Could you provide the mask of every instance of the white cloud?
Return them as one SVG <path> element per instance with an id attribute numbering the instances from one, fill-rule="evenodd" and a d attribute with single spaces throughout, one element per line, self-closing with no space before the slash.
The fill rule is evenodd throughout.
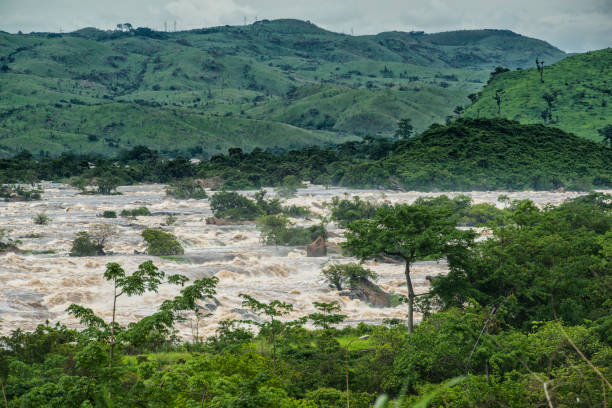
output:
<path id="1" fill-rule="evenodd" d="M 612 46 L 612 0 L 362 0 L 310 0 L 306 1 L 278 0 L 104 0 L 0 0 L 0 29 L 15 32 L 43 31 L 72 30 L 88 25 L 111 29 L 118 22 L 130 22 L 135 26 L 147 26 L 157 29 L 162 28 L 165 20 L 170 24 L 176 19 L 178 30 L 228 24 L 235 25 L 242 24 L 245 16 L 250 23 L 257 15 L 259 19 L 294 18 L 308 20 L 331 31 L 348 32 L 353 28 L 355 35 L 370 34 L 393 30 L 421 30 L 433 32 L 461 29 L 492 28 L 510 29 L 519 33 L 545 40 L 567 51 L 577 52 Z"/>

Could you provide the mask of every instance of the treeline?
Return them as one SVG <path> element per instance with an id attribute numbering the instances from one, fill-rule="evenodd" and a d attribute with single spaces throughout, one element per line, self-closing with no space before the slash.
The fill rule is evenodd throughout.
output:
<path id="1" fill-rule="evenodd" d="M 551 127 L 539 125 L 522 125 L 517 122 L 500 119 L 460 119 L 446 126 L 434 125 L 417 137 L 398 141 L 385 139 L 367 138 L 359 142 L 349 142 L 328 148 L 312 147 L 277 153 L 268 152 L 256 149 L 249 153 L 237 148 L 229 149 L 228 155 L 217 155 L 196 164 L 183 157 L 165 159 L 142 145 L 124 153 L 113 159 L 91 156 L 80 156 L 65 154 L 57 158 L 36 160 L 26 151 L 12 158 L 0 160 L 0 183 L 33 182 L 43 180 L 72 180 L 80 178 L 80 183 L 111 179 L 116 184 L 128 184 L 148 182 L 167 182 L 187 178 L 214 179 L 214 186 L 230 189 L 257 189 L 263 186 L 279 186 L 287 176 L 294 176 L 300 180 L 323 185 L 335 185 L 360 188 L 391 188 L 428 191 L 433 190 L 484 190 L 501 189 L 520 190 L 524 189 L 547 190 L 563 188 L 571 190 L 583 190 L 612 187 L 612 149 Z"/>
<path id="2" fill-rule="evenodd" d="M 209 323 L 197 300 L 214 298 L 217 278 L 204 278 L 191 282 L 182 275 L 167 276 L 148 260 L 130 274 L 115 263 L 108 263 L 104 276 L 116 289 L 106 300 L 113 319 L 105 320 L 84 305 L 71 305 L 68 310 L 83 325 L 80 331 L 46 323 L 31 332 L 19 330 L 0 338 L 0 383 L 5 407 L 225 407 L 342 408 L 349 405 L 356 408 L 379 407 L 481 407 L 502 406 L 521 408 L 528 406 L 579 407 L 605 406 L 610 397 L 612 369 L 612 196 L 594 193 L 557 206 L 539 209 L 530 201 L 507 202 L 507 208 L 489 224 L 490 238 L 480 241 L 467 231 L 453 231 L 461 200 L 426 199 L 418 203 L 382 207 L 350 223 L 344 248 L 360 257 L 374 257 L 380 251 L 393 251 L 403 257 L 412 252 L 446 254 L 451 273 L 433 279 L 431 292 L 415 299 L 415 308 L 423 314 L 423 321 L 410 333 L 400 320 L 390 320 L 379 326 L 362 324 L 354 328 L 336 328 L 345 318 L 338 303 L 315 303 L 316 313 L 300 314 L 292 304 L 276 300 L 263 302 L 241 293 L 246 319 L 222 321 L 213 337 L 203 338 L 199 329 Z M 115 304 L 120 308 L 125 298 L 157 290 L 164 285 L 178 285 L 180 295 L 163 301 L 158 311 L 130 324 L 115 320 Z M 176 322 L 191 322 L 192 336 L 181 343 L 176 337 Z M 389 221 L 389 226 L 364 235 L 371 222 Z M 437 230 L 449 236 L 443 245 L 438 245 Z M 280 319 L 293 311 L 294 321 Z M 458 253 L 458 235 L 465 238 Z M 433 222 L 420 223 L 424 215 Z M 307 322 L 316 329 L 305 329 Z M 406 222 L 398 226 L 396 218 Z"/>

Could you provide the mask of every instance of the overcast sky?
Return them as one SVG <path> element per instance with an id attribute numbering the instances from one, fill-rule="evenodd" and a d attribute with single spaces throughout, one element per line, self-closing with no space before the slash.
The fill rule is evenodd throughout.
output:
<path id="1" fill-rule="evenodd" d="M 171 29 L 176 21 L 177 30 L 229 24 L 243 24 L 245 16 L 249 24 L 256 19 L 297 18 L 310 21 L 329 30 L 360 35 L 394 30 L 435 32 L 459 29 L 494 28 L 509 29 L 521 34 L 542 39 L 568 52 L 580 52 L 612 46 L 612 0 L 345 0 L 89 0 L 0 0 L 0 30 L 12 32 L 51 31 L 69 31 L 88 26 L 110 29 L 118 23 L 130 22 L 134 27 L 145 26 L 163 30 L 165 20 Z"/>

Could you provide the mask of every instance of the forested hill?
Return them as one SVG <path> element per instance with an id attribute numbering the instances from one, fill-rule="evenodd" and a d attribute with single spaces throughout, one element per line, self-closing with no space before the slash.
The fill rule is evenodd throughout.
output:
<path id="1" fill-rule="evenodd" d="M 598 130 L 612 123 L 612 49 L 608 48 L 569 57 L 556 63 L 548 65 L 549 61 L 545 60 L 542 78 L 536 68 L 517 70 L 500 73 L 485 87 L 476 103 L 466 110 L 465 117 L 489 116 L 497 116 L 498 106 L 494 96 L 497 90 L 502 90 L 500 112 L 501 117 L 517 120 L 523 123 L 546 123 L 587 138 L 600 141 Z"/>
<path id="2" fill-rule="evenodd" d="M 565 132 L 557 128 L 540 125 L 524 125 L 514 121 L 495 119 L 460 119 L 447 126 L 434 125 L 414 139 L 398 143 L 388 157 L 373 162 L 361 164 L 348 169 L 342 178 L 342 184 L 359 186 L 365 180 L 370 180 L 372 187 L 378 184 L 420 190 L 487 190 L 504 189 L 521 190 L 525 189 L 544 190 L 563 188 L 583 191 L 595 187 L 612 187 L 612 149 L 605 146 Z"/>
<path id="3" fill-rule="evenodd" d="M 468 104 L 467 95 L 480 90 L 494 67 L 530 67 L 538 54 L 549 62 L 564 58 L 566 54 L 545 42 L 502 30 L 455 31 L 435 34 L 392 32 L 363 36 L 353 36 L 327 31 L 307 22 L 296 20 L 263 21 L 247 26 L 228 26 L 177 32 L 161 32 L 143 28 L 122 27 L 111 32 L 88 28 L 65 34 L 51 33 L 16 34 L 0 33 L 0 155 L 9 156 L 26 147 L 37 155 L 56 155 L 62 152 L 115 154 L 120 150 L 143 144 L 167 154 L 217 153 L 235 145 L 247 150 L 257 147 L 297 147 L 314 144 L 336 143 L 366 135 L 392 135 L 399 118 L 410 117 L 419 132 L 434 122 L 443 122 L 456 106 Z"/>

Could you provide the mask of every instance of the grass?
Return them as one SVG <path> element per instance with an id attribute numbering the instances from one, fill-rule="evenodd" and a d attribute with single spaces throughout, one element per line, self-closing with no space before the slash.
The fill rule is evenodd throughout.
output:
<path id="1" fill-rule="evenodd" d="M 181 263 L 186 263 L 190 262 L 186 259 L 182 257 L 176 256 L 165 256 L 163 255 L 158 257 L 161 258 L 167 261 Z"/>
<path id="2" fill-rule="evenodd" d="M 141 143 L 168 155 L 214 154 L 235 146 L 247 151 L 256 148 L 297 148 L 307 145 L 345 142 L 366 135 L 392 135 L 399 118 L 411 117 L 417 130 L 423 130 L 431 123 L 443 121 L 457 105 L 467 105 L 467 95 L 480 89 L 494 66 L 527 67 L 537 54 L 553 62 L 566 56 L 563 52 L 541 41 L 500 30 L 483 30 L 452 32 L 432 35 L 392 32 L 371 36 L 352 36 L 329 32 L 309 23 L 297 20 L 261 21 L 249 26 L 222 27 L 162 34 L 163 40 L 91 28 L 54 36 L 43 34 L 16 35 L 0 32 L 0 66 L 7 66 L 0 74 L 0 156 L 11 156 L 25 147 L 42 156 L 56 156 L 63 152 L 113 154 Z M 298 98 L 288 98 L 288 92 L 298 88 Z"/>
<path id="3" fill-rule="evenodd" d="M 552 105 L 552 113 L 553 125 L 569 132 L 597 141 L 602 140 L 597 131 L 612 122 L 611 111 L 612 113 L 612 49 L 606 49 L 569 57 L 554 64 L 544 66 L 543 84 L 538 72 L 535 68 L 506 72 L 497 76 L 492 82 L 485 87 L 478 101 L 467 109 L 464 116 L 469 117 L 497 117 L 497 106 L 494 96 L 496 89 L 504 90 L 501 107 L 501 117 L 520 121 L 522 123 L 544 123 L 541 113 L 549 107 L 543 96 L 556 94 L 556 98 Z"/>

